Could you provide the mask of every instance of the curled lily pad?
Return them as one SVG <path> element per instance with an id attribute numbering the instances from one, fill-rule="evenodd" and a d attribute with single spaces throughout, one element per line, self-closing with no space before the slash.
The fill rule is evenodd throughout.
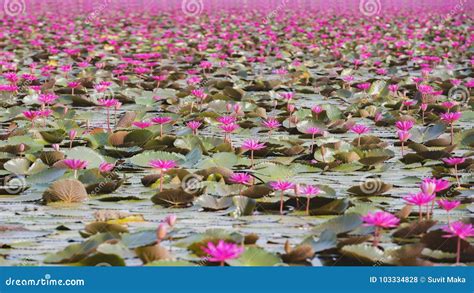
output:
<path id="1" fill-rule="evenodd" d="M 161 192 L 159 192 L 151 198 L 153 203 L 161 205 L 166 206 L 185 207 L 191 205 L 194 200 L 194 195 L 187 193 L 184 189 L 178 188 L 180 189 L 165 189 Z"/>
<path id="2" fill-rule="evenodd" d="M 79 232 L 84 238 L 85 238 L 89 237 L 98 233 L 112 232 L 119 233 L 124 233 L 128 232 L 127 228 L 121 225 L 114 224 L 110 224 L 105 222 L 94 222 L 87 225 L 86 226 L 84 230 Z"/>
<path id="3" fill-rule="evenodd" d="M 268 252 L 260 248 L 256 247 L 247 247 L 239 258 L 226 261 L 230 266 L 260 266 L 258 267 L 267 266 L 274 266 L 279 264 L 282 262 L 279 257 Z"/>
<path id="4" fill-rule="evenodd" d="M 219 210 L 224 210 L 228 208 L 232 205 L 232 199 L 231 197 L 227 197 L 219 198 L 209 195 L 206 194 L 201 196 L 194 202 L 195 204 L 200 206 L 206 210 L 216 211 Z"/>
<path id="5" fill-rule="evenodd" d="M 43 199 L 46 203 L 59 201 L 68 203 L 81 202 L 86 201 L 88 198 L 87 192 L 84 186 L 80 181 L 72 179 L 63 179 L 57 181 L 50 185 L 48 189 L 43 193 Z"/>

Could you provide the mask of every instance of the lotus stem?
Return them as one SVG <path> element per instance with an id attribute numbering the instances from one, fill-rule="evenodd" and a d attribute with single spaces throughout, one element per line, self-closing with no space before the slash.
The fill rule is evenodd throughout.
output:
<path id="1" fill-rule="evenodd" d="M 458 166 L 456 163 L 454 167 L 455 169 L 455 175 L 458 186 L 458 188 L 462 186 L 461 185 L 458 173 Z"/>
<path id="2" fill-rule="evenodd" d="M 283 209 L 284 205 L 283 196 L 283 191 L 281 191 L 280 198 L 280 214 L 283 215 Z"/>
<path id="3" fill-rule="evenodd" d="M 375 227 L 374 237 L 373 242 L 373 246 L 376 247 L 377 247 L 379 243 L 380 233 L 380 229 L 379 227 Z"/>
<path id="4" fill-rule="evenodd" d="M 461 239 L 462 238 L 458 237 L 457 245 L 457 249 L 456 264 L 458 265 L 460 264 L 461 250 Z"/>

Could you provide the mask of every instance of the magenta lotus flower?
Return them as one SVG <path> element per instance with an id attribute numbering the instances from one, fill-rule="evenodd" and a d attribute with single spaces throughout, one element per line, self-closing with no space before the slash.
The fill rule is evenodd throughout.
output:
<path id="1" fill-rule="evenodd" d="M 222 117 L 218 117 L 216 120 L 220 123 L 224 125 L 234 124 L 236 121 L 236 117 L 232 116 L 220 116 Z"/>
<path id="2" fill-rule="evenodd" d="M 317 119 L 319 119 L 319 115 L 324 111 L 323 107 L 319 105 L 316 105 L 311 108 L 312 113 L 314 113 L 315 114 Z"/>
<path id="3" fill-rule="evenodd" d="M 457 102 L 453 101 L 444 101 L 446 102 L 442 102 L 441 105 L 448 110 L 448 114 L 452 108 L 456 106 L 457 106 Z"/>
<path id="4" fill-rule="evenodd" d="M 238 258 L 244 250 L 243 246 L 240 246 L 234 243 L 226 242 L 223 240 L 219 240 L 216 246 L 213 242 L 208 242 L 207 247 L 202 248 L 203 251 L 209 255 L 206 259 L 212 262 L 219 262 L 221 266 L 224 266 L 225 261 Z"/>
<path id="5" fill-rule="evenodd" d="M 187 122 L 186 125 L 188 128 L 192 130 L 193 135 L 197 135 L 198 134 L 198 130 L 199 128 L 202 124 L 201 122 L 197 121 L 189 121 L 191 122 Z"/>
<path id="6" fill-rule="evenodd" d="M 77 134 L 77 131 L 73 129 L 71 129 L 68 133 L 68 135 L 70 142 L 69 148 L 71 149 L 72 147 L 73 140 L 74 140 Z"/>
<path id="7" fill-rule="evenodd" d="M 251 154 L 250 156 L 251 160 L 251 168 L 253 168 L 254 162 L 254 151 L 260 150 L 265 148 L 265 144 L 264 143 L 260 143 L 259 140 L 255 139 L 246 139 L 242 145 L 242 149 L 245 151 L 246 151 L 250 150 Z"/>
<path id="8" fill-rule="evenodd" d="M 262 126 L 268 129 L 269 129 L 269 135 L 271 135 L 271 132 L 276 129 L 278 129 L 281 125 L 281 123 L 277 120 L 273 118 L 268 118 L 268 119 L 263 121 L 262 124 Z"/>
<path id="9" fill-rule="evenodd" d="M 460 263 L 461 251 L 461 239 L 465 240 L 470 237 L 474 237 L 474 229 L 472 225 L 473 224 L 465 224 L 462 222 L 458 221 L 444 227 L 443 226 L 443 231 L 447 232 L 448 234 L 443 236 L 443 237 L 448 238 L 456 237 L 458 238 L 457 245 L 457 252 L 456 263 L 458 264 Z"/>
<path id="10" fill-rule="evenodd" d="M 404 150 L 405 142 L 406 142 L 411 138 L 411 134 L 407 131 L 398 131 L 397 133 L 400 141 L 401 143 L 401 153 L 403 157 L 404 155 Z"/>
<path id="11" fill-rule="evenodd" d="M 293 92 L 282 92 L 284 93 L 280 93 L 280 96 L 285 100 L 288 102 L 292 100 L 295 96 L 295 93 Z"/>
<path id="12" fill-rule="evenodd" d="M 404 100 L 402 103 L 402 108 L 401 106 L 400 111 L 402 111 L 404 106 L 405 107 L 408 109 L 412 106 L 416 105 L 418 103 L 414 100 Z"/>
<path id="13" fill-rule="evenodd" d="M 98 104 L 106 108 L 107 120 L 107 128 L 109 132 L 111 132 L 110 121 L 110 108 L 115 107 L 116 107 L 119 102 L 118 100 L 112 98 L 108 99 L 102 98 L 103 99 L 98 99 Z"/>
<path id="14" fill-rule="evenodd" d="M 447 165 L 454 166 L 455 171 L 455 175 L 458 186 L 459 188 L 461 185 L 458 173 L 458 165 L 464 163 L 466 159 L 465 158 L 457 157 L 453 157 L 451 158 L 446 158 L 442 159 Z"/>
<path id="15" fill-rule="evenodd" d="M 460 201 L 452 200 L 452 201 L 445 199 L 441 199 L 437 201 L 436 201 L 439 207 L 440 207 L 446 211 L 447 212 L 448 226 L 450 223 L 450 211 L 453 210 L 458 207 L 461 203 Z"/>
<path id="16" fill-rule="evenodd" d="M 167 116 L 158 116 L 160 117 L 155 117 L 151 119 L 152 122 L 160 125 L 160 138 L 164 137 L 163 136 L 163 125 L 170 123 L 172 120 L 172 118 Z"/>
<path id="17" fill-rule="evenodd" d="M 313 197 L 319 194 L 320 193 L 320 189 L 318 187 L 311 185 L 307 185 L 303 187 L 301 191 L 302 193 L 303 194 L 307 196 L 306 209 L 306 215 L 307 215 L 311 214 L 309 212 L 310 201 L 311 197 Z"/>
<path id="18" fill-rule="evenodd" d="M 370 130 L 370 128 L 364 125 L 358 124 L 356 124 L 350 128 L 351 131 L 357 134 L 358 134 L 358 146 L 360 146 L 361 136 L 361 135 L 369 132 Z"/>
<path id="19" fill-rule="evenodd" d="M 176 162 L 173 160 L 152 160 L 149 162 L 149 166 L 155 169 L 159 170 L 160 174 L 160 192 L 163 191 L 163 181 L 164 173 L 165 173 L 169 170 L 177 166 Z"/>
<path id="20" fill-rule="evenodd" d="M 396 84 L 392 84 L 388 86 L 389 91 L 393 94 L 397 93 L 397 92 L 399 88 L 400 87 Z"/>
<path id="21" fill-rule="evenodd" d="M 369 89 L 371 85 L 371 83 L 360 83 L 362 84 L 358 84 L 357 87 L 359 89 L 365 91 Z"/>
<path id="22" fill-rule="evenodd" d="M 102 98 L 97 100 L 99 104 L 100 105 L 104 107 L 109 108 L 115 107 L 118 102 L 118 100 L 117 99 L 109 98 Z"/>
<path id="23" fill-rule="evenodd" d="M 32 127 L 35 128 L 34 121 L 38 116 L 38 112 L 36 111 L 29 110 L 27 111 L 22 112 L 23 116 L 28 119 L 32 123 Z"/>
<path id="24" fill-rule="evenodd" d="M 276 191 L 280 191 L 280 214 L 283 214 L 283 200 L 284 192 L 287 190 L 294 188 L 295 184 L 288 181 L 279 180 L 277 181 L 271 182 L 270 185 L 271 188 Z"/>
<path id="25" fill-rule="evenodd" d="M 404 120 L 406 121 L 397 121 L 395 125 L 396 127 L 397 128 L 402 131 L 408 131 L 412 129 L 414 125 L 414 122 L 409 120 Z"/>
<path id="26" fill-rule="evenodd" d="M 411 205 L 413 205 L 418 206 L 419 210 L 419 222 L 421 222 L 423 218 L 423 215 L 422 206 L 427 205 L 432 202 L 435 198 L 435 194 L 428 194 L 421 192 L 420 192 L 416 194 L 411 194 L 405 197 L 404 198 L 405 201 Z"/>
<path id="27" fill-rule="evenodd" d="M 234 173 L 230 176 L 229 180 L 234 183 L 239 184 L 246 185 L 250 185 L 251 181 L 251 176 L 247 173 Z"/>
<path id="28" fill-rule="evenodd" d="M 224 139 L 225 142 L 230 142 L 228 143 L 232 144 L 231 136 L 230 136 L 235 130 L 239 128 L 239 127 L 237 124 L 233 123 L 229 124 L 224 124 L 219 126 L 220 129 L 223 130 L 225 134 Z"/>
<path id="29" fill-rule="evenodd" d="M 102 162 L 99 166 L 99 168 L 98 168 L 101 173 L 105 173 L 109 172 L 113 170 L 115 166 L 116 165 L 112 163 Z"/>
<path id="30" fill-rule="evenodd" d="M 144 129 L 149 127 L 153 124 L 151 122 L 145 121 L 135 121 L 137 122 L 133 122 L 132 125 L 141 129 Z"/>
<path id="31" fill-rule="evenodd" d="M 77 180 L 77 171 L 83 169 L 84 169 L 88 166 L 88 162 L 84 160 L 76 159 L 65 159 L 62 161 L 69 169 L 74 170 L 74 176 Z"/>
<path id="32" fill-rule="evenodd" d="M 364 226 L 374 226 L 375 228 L 373 246 L 378 246 L 380 235 L 380 230 L 384 228 L 390 228 L 397 227 L 400 221 L 397 217 L 387 212 L 382 211 L 378 211 L 374 213 L 369 213 L 361 218 L 364 223 Z"/>
<path id="33" fill-rule="evenodd" d="M 441 115 L 440 119 L 447 124 L 451 125 L 450 126 L 451 140 L 451 145 L 453 145 L 454 139 L 454 123 L 460 119 L 462 115 L 462 113 L 460 112 L 451 112 L 442 114 Z"/>
<path id="34" fill-rule="evenodd" d="M 247 173 L 234 173 L 229 177 L 230 182 L 237 184 L 244 185 L 251 185 L 253 180 L 253 178 Z M 239 186 L 239 193 L 241 196 L 242 192 L 242 186 Z"/>
<path id="35" fill-rule="evenodd" d="M 43 94 L 39 95 L 38 99 L 42 104 L 42 105 L 44 109 L 44 105 L 49 105 L 53 103 L 54 103 L 55 100 L 58 99 L 58 96 L 54 94 Z"/>

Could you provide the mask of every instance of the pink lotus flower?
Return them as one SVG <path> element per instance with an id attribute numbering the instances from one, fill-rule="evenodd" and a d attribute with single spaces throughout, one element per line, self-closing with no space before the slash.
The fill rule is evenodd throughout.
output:
<path id="1" fill-rule="evenodd" d="M 173 168 L 177 166 L 176 162 L 172 160 L 151 160 L 148 165 L 155 169 L 158 169 L 160 173 L 160 192 L 163 191 L 163 181 L 164 173 Z"/>
<path id="2" fill-rule="evenodd" d="M 274 129 L 278 129 L 281 125 L 281 123 L 277 120 L 273 118 L 268 118 L 268 119 L 263 121 L 262 124 L 262 126 L 267 128 L 268 130 L 269 128 L 269 136 L 271 133 Z"/>
<path id="3" fill-rule="evenodd" d="M 378 211 L 374 213 L 369 213 L 361 218 L 364 223 L 364 226 L 374 226 L 375 228 L 373 246 L 378 246 L 380 235 L 380 230 L 384 228 L 392 228 L 398 226 L 400 220 L 393 215 L 387 212 L 382 211 Z"/>
<path id="4" fill-rule="evenodd" d="M 319 117 L 319 114 L 323 112 L 324 108 L 323 110 L 322 106 L 318 105 L 316 105 L 312 107 L 311 110 L 312 112 L 316 114 L 317 117 Z"/>
<path id="5" fill-rule="evenodd" d="M 155 169 L 159 169 L 160 171 L 165 172 L 177 166 L 176 162 L 173 160 L 151 160 L 148 165 Z"/>
<path id="6" fill-rule="evenodd" d="M 217 245 L 211 242 L 207 243 L 207 247 L 203 247 L 202 250 L 209 255 L 208 260 L 212 262 L 219 262 L 221 266 L 224 266 L 225 261 L 238 258 L 244 250 L 243 246 L 240 246 L 234 243 L 228 243 L 223 240 L 219 240 Z"/>
<path id="7" fill-rule="evenodd" d="M 455 171 L 455 175 L 458 186 L 459 188 L 461 185 L 458 172 L 458 165 L 464 163 L 466 159 L 465 158 L 457 157 L 453 157 L 451 158 L 446 158 L 442 159 L 445 163 L 451 166 L 454 166 Z"/>
<path id="8" fill-rule="evenodd" d="M 350 128 L 351 131 L 357 134 L 358 134 L 358 146 L 360 146 L 361 136 L 361 135 L 369 132 L 370 130 L 370 128 L 364 125 L 358 124 L 356 124 Z"/>
<path id="9" fill-rule="evenodd" d="M 440 199 L 442 200 L 437 200 L 437 204 L 442 208 L 448 212 L 458 207 L 461 203 L 460 201 L 454 201 L 456 200 L 451 201 L 446 199 Z"/>
<path id="10" fill-rule="evenodd" d="M 118 100 L 117 99 L 109 98 L 102 98 L 97 100 L 99 104 L 100 105 L 104 107 L 109 108 L 115 107 L 118 102 Z"/>
<path id="11" fill-rule="evenodd" d="M 34 127 L 34 121 L 38 116 L 38 112 L 36 111 L 29 110 L 27 111 L 22 112 L 23 116 L 29 120 L 31 121 L 33 129 Z"/>
<path id="12" fill-rule="evenodd" d="M 109 132 L 111 131 L 110 122 L 110 108 L 116 107 L 119 103 L 119 101 L 115 99 L 112 98 L 108 99 L 102 98 L 97 100 L 100 106 L 106 107 L 107 121 L 107 128 Z"/>
<path id="13" fill-rule="evenodd" d="M 452 124 L 457 121 L 461 118 L 462 114 L 461 112 L 450 112 L 452 113 L 447 113 L 441 114 L 441 120 L 446 123 L 448 124 Z"/>
<path id="14" fill-rule="evenodd" d="M 278 181 L 271 182 L 270 185 L 271 188 L 276 191 L 280 191 L 280 214 L 283 214 L 283 208 L 284 204 L 283 200 L 284 192 L 287 190 L 294 188 L 295 184 L 287 181 L 278 180 Z"/>
<path id="15" fill-rule="evenodd" d="M 422 84 L 418 86 L 418 90 L 424 95 L 426 95 L 430 94 L 433 90 L 433 88 L 431 86 Z"/>
<path id="16" fill-rule="evenodd" d="M 407 131 L 399 131 L 397 132 L 400 142 L 401 140 L 401 153 L 403 157 L 404 155 L 404 151 L 405 143 L 411 136 L 411 134 Z"/>
<path id="17" fill-rule="evenodd" d="M 192 130 L 193 135 L 197 135 L 197 131 L 202 124 L 201 122 L 197 121 L 191 121 L 186 123 L 186 126 Z"/>
<path id="18" fill-rule="evenodd" d="M 450 126 L 451 138 L 451 145 L 453 144 L 454 136 L 454 123 L 460 119 L 462 115 L 462 113 L 460 112 L 450 112 L 442 114 L 441 115 L 440 119 L 447 124 L 451 125 Z"/>
<path id="19" fill-rule="evenodd" d="M 402 111 L 404 106 L 405 107 L 408 109 L 412 106 L 417 104 L 418 103 L 414 100 L 405 100 L 402 102 L 402 106 L 400 110 L 401 111 Z"/>
<path id="20" fill-rule="evenodd" d="M 457 102 L 453 101 L 444 101 L 446 102 L 442 102 L 441 105 L 448 110 L 448 113 L 453 107 L 457 106 Z"/>
<path id="21" fill-rule="evenodd" d="M 421 223 L 423 216 L 422 206 L 426 205 L 433 201 L 435 198 L 435 194 L 427 194 L 423 192 L 420 192 L 416 194 L 411 194 L 403 198 L 408 203 L 412 205 L 418 206 L 419 210 L 419 220 Z"/>
<path id="22" fill-rule="evenodd" d="M 230 176 L 229 180 L 234 183 L 239 184 L 246 185 L 250 185 L 251 181 L 251 176 L 247 173 L 234 173 Z"/>
<path id="23" fill-rule="evenodd" d="M 172 118 L 167 116 L 158 116 L 160 117 L 155 117 L 151 119 L 152 122 L 160 125 L 160 138 L 164 137 L 163 136 L 163 125 L 166 124 L 170 123 L 172 120 Z"/>
<path id="24" fill-rule="evenodd" d="M 392 84 L 388 86 L 389 91 L 394 94 L 395 93 L 398 91 L 399 87 L 397 84 Z"/>
<path id="25" fill-rule="evenodd" d="M 434 183 L 435 188 L 434 192 L 439 192 L 448 189 L 450 185 L 449 181 L 443 179 L 429 178 L 424 178 L 422 184 L 422 191 L 423 189 L 423 185 L 426 184 L 430 184 L 431 187 Z"/>
<path id="26" fill-rule="evenodd" d="M 451 166 L 455 166 L 464 163 L 466 159 L 461 157 L 452 157 L 450 158 L 446 158 L 442 159 L 445 163 Z"/>
<path id="27" fill-rule="evenodd" d="M 359 135 L 367 133 L 370 131 L 370 128 L 364 125 L 357 124 L 353 126 L 352 126 L 350 130 L 355 133 Z"/>
<path id="28" fill-rule="evenodd" d="M 265 144 L 264 143 L 260 143 L 259 140 L 255 139 L 246 139 L 242 145 L 242 149 L 247 150 L 255 151 L 256 150 L 260 150 L 265 148 Z"/>
<path id="29" fill-rule="evenodd" d="M 115 166 L 116 165 L 112 163 L 102 162 L 99 166 L 99 170 L 101 173 L 105 173 L 109 172 L 113 170 Z"/>
<path id="30" fill-rule="evenodd" d="M 205 93 L 203 89 L 195 89 L 191 91 L 191 94 L 200 100 L 201 100 L 201 101 L 206 99 L 208 95 Z"/>
<path id="31" fill-rule="evenodd" d="M 41 94 L 38 98 L 38 99 L 43 105 L 47 105 L 51 104 L 59 97 L 54 94 Z"/>
<path id="32" fill-rule="evenodd" d="M 236 117 L 232 116 L 221 116 L 216 119 L 217 123 L 218 122 L 225 125 L 234 124 L 236 121 Z"/>
<path id="33" fill-rule="evenodd" d="M 472 225 L 473 224 L 465 224 L 462 222 L 458 221 L 444 227 L 443 226 L 443 231 L 447 232 L 448 234 L 443 236 L 443 237 L 448 238 L 456 237 L 458 238 L 457 247 L 457 252 L 456 263 L 458 264 L 460 263 L 461 251 L 461 239 L 465 240 L 470 237 L 474 237 L 474 229 Z"/>
<path id="34" fill-rule="evenodd" d="M 358 84 L 357 87 L 359 89 L 365 91 L 369 89 L 371 85 L 371 83 L 360 83 L 362 84 Z"/>
<path id="35" fill-rule="evenodd" d="M 87 161 L 76 159 L 64 159 L 63 162 L 69 169 L 76 170 L 84 169 L 87 167 L 88 163 Z"/>
<path id="36" fill-rule="evenodd" d="M 138 122 L 133 122 L 132 125 L 137 127 L 141 129 L 144 129 L 149 127 L 153 124 L 151 122 L 143 121 L 136 121 Z"/>
<path id="37" fill-rule="evenodd" d="M 250 154 L 251 160 L 251 168 L 253 168 L 254 162 L 254 151 L 263 149 L 265 148 L 265 144 L 264 143 L 260 143 L 259 140 L 255 139 L 246 139 L 242 145 L 242 149 L 246 151 L 250 150 L 251 152 L 251 156 Z"/>
<path id="38" fill-rule="evenodd" d="M 397 128 L 402 131 L 407 131 L 411 130 L 414 125 L 414 122 L 409 120 L 405 120 L 407 121 L 397 121 L 395 125 L 396 127 Z"/>
<path id="39" fill-rule="evenodd" d="M 310 198 L 315 196 L 319 194 L 320 193 L 320 189 L 318 187 L 311 185 L 307 185 L 303 187 L 301 191 L 302 193 L 303 194 L 307 196 L 306 211 L 306 215 L 309 215 Z"/>
<path id="40" fill-rule="evenodd" d="M 400 220 L 393 215 L 387 212 L 382 211 L 378 211 L 374 213 L 369 213 L 365 216 L 362 217 L 363 222 L 365 222 L 364 226 L 373 226 L 383 228 L 390 228 L 397 227 Z"/>
<path id="41" fill-rule="evenodd" d="M 240 127 L 237 124 L 233 123 L 229 124 L 220 125 L 219 128 L 224 131 L 225 134 L 224 139 L 225 142 L 230 142 L 228 143 L 232 144 L 231 137 L 230 135 L 237 129 Z"/>
<path id="42" fill-rule="evenodd" d="M 69 169 L 74 170 L 74 176 L 77 180 L 77 171 L 83 169 L 84 169 L 87 167 L 88 163 L 87 161 L 76 159 L 65 159 L 62 161 Z"/>
<path id="43" fill-rule="evenodd" d="M 288 102 L 292 100 L 294 98 L 295 94 L 294 92 L 282 92 L 284 93 L 280 93 L 280 96 L 285 100 Z"/>

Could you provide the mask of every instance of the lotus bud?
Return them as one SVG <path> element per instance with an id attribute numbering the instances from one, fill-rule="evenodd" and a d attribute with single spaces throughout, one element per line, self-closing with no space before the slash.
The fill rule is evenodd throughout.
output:
<path id="1" fill-rule="evenodd" d="M 172 214 L 168 215 L 165 219 L 165 222 L 171 227 L 173 227 L 175 225 L 177 218 L 178 217 L 174 214 Z"/>
<path id="2" fill-rule="evenodd" d="M 52 147 L 55 151 L 59 151 L 60 149 L 60 148 L 59 144 L 53 144 Z"/>
<path id="3" fill-rule="evenodd" d="M 167 228 L 166 224 L 162 223 L 158 226 L 156 233 L 157 239 L 160 241 L 164 239 L 166 237 L 167 233 Z"/>

